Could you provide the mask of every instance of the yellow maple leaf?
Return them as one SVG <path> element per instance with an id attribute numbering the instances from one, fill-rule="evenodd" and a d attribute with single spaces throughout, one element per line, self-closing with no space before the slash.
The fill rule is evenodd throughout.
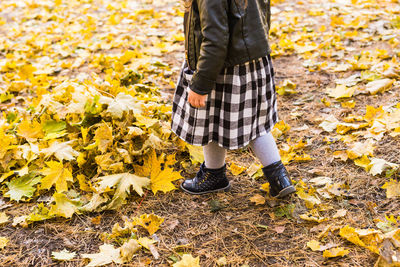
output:
<path id="1" fill-rule="evenodd" d="M 384 189 L 386 189 L 386 197 L 389 198 L 395 198 L 400 196 L 400 182 L 397 181 L 393 179 L 389 180 L 391 181 L 385 183 L 382 187 Z"/>
<path id="2" fill-rule="evenodd" d="M 337 133 L 341 134 L 345 134 L 350 131 L 355 130 L 361 129 L 366 127 L 370 124 L 366 123 L 359 124 L 353 123 L 338 123 L 337 126 L 337 130 L 336 128 Z"/>
<path id="3" fill-rule="evenodd" d="M 96 129 L 94 138 L 93 138 L 96 142 L 97 148 L 98 146 L 99 151 L 103 153 L 106 152 L 107 148 L 112 145 L 113 140 L 112 129 L 112 128 L 105 123 L 102 123 L 100 127 Z"/>
<path id="4" fill-rule="evenodd" d="M 99 183 L 99 187 L 97 188 L 98 192 L 105 192 L 111 188 L 115 188 L 115 192 L 112 200 L 104 209 L 117 209 L 121 205 L 126 203 L 126 199 L 130 191 L 131 186 L 141 197 L 143 194 L 143 187 L 147 187 L 149 184 L 149 179 L 146 177 L 140 177 L 134 174 L 128 173 L 121 173 L 99 177 L 96 179 L 100 181 Z"/>
<path id="5" fill-rule="evenodd" d="M 337 210 L 337 211 L 335 215 L 333 215 L 333 218 L 338 218 L 346 216 L 347 212 L 348 211 L 344 209 L 341 209 Z"/>
<path id="6" fill-rule="evenodd" d="M 3 212 L 1 212 L 0 215 L 0 225 L 1 225 L 5 224 L 9 222 L 9 219 L 7 215 Z"/>
<path id="7" fill-rule="evenodd" d="M 138 239 L 138 243 L 143 247 L 149 250 L 151 245 L 157 242 L 156 240 L 151 239 L 147 237 L 143 237 Z"/>
<path id="8" fill-rule="evenodd" d="M 185 144 L 186 148 L 187 147 L 190 154 L 190 157 L 193 164 L 200 163 L 202 163 L 204 160 L 203 148 L 200 146 L 194 146 L 189 144 Z"/>
<path id="9" fill-rule="evenodd" d="M 356 165 L 363 168 L 368 171 L 371 161 L 370 160 L 368 157 L 369 156 L 363 155 L 362 157 L 355 159 L 354 160 L 355 165 Z"/>
<path id="10" fill-rule="evenodd" d="M 255 203 L 257 205 L 261 205 L 265 203 L 265 198 L 259 194 L 258 194 L 254 195 L 254 196 L 250 198 L 250 201 Z"/>
<path id="11" fill-rule="evenodd" d="M 346 85 L 337 85 L 337 87 L 335 88 L 328 88 L 327 91 L 329 96 L 334 98 L 336 99 L 347 98 L 352 97 L 354 93 L 356 88 L 355 86 L 351 87 L 347 87 Z"/>
<path id="12" fill-rule="evenodd" d="M 356 104 L 357 103 L 353 100 L 349 100 L 351 101 L 342 102 L 341 105 L 343 108 L 354 108 Z"/>
<path id="13" fill-rule="evenodd" d="M 113 171 L 114 172 L 123 171 L 123 162 L 119 161 L 118 163 L 118 159 L 115 157 L 114 153 L 107 153 L 105 154 L 99 155 L 95 157 L 95 160 L 99 167 L 103 170 Z"/>
<path id="14" fill-rule="evenodd" d="M 138 241 L 134 239 L 130 239 L 130 240 L 124 243 L 122 247 L 121 245 L 120 252 L 120 254 L 123 261 L 125 262 L 129 262 L 137 251 L 141 248 L 141 247 Z"/>
<path id="15" fill-rule="evenodd" d="M 314 205 L 318 205 L 322 203 L 321 202 L 320 200 L 317 196 L 313 196 L 309 194 L 305 193 L 303 189 L 298 189 L 296 193 L 299 197 L 300 198 L 304 200 L 307 207 L 308 208 L 313 208 Z"/>
<path id="16" fill-rule="evenodd" d="M 83 191 L 88 192 L 95 192 L 95 190 L 92 185 L 90 181 L 86 178 L 86 176 L 82 174 L 78 174 L 76 177 L 78 180 L 80 189 Z"/>
<path id="17" fill-rule="evenodd" d="M 44 168 L 40 171 L 45 177 L 41 180 L 41 184 L 40 189 L 50 189 L 55 183 L 56 191 L 59 192 L 63 192 L 68 190 L 68 186 L 67 182 L 73 182 L 73 177 L 71 171 L 66 166 L 65 168 L 62 162 L 52 161 L 48 161 L 50 162 L 46 162 L 48 168 Z"/>
<path id="18" fill-rule="evenodd" d="M 366 113 L 364 117 L 363 118 L 367 121 L 369 122 L 375 119 L 380 118 L 385 114 L 385 111 L 384 111 L 382 106 L 380 106 L 377 108 L 375 108 L 372 106 L 367 105 L 366 108 Z"/>
<path id="19" fill-rule="evenodd" d="M 182 256 L 182 260 L 173 264 L 172 266 L 175 267 L 200 267 L 200 259 L 199 257 L 193 258 L 193 256 L 189 254 L 185 254 Z"/>
<path id="20" fill-rule="evenodd" d="M 320 251 L 321 245 L 319 241 L 315 240 L 310 240 L 312 241 L 307 242 L 307 246 L 313 251 Z"/>
<path id="21" fill-rule="evenodd" d="M 318 217 L 311 215 L 313 214 L 307 213 L 305 214 L 303 214 L 299 215 L 300 218 L 304 220 L 309 221 L 320 223 L 329 219 L 322 217 Z"/>
<path id="22" fill-rule="evenodd" d="M 64 249 L 61 251 L 56 251 L 52 252 L 52 258 L 56 260 L 63 261 L 68 261 L 73 259 L 76 255 L 76 253 L 74 252 L 69 252 L 68 250 Z"/>
<path id="23" fill-rule="evenodd" d="M 174 171 L 173 168 L 168 167 L 174 163 L 174 155 L 168 156 L 166 161 L 164 161 L 164 156 L 157 157 L 155 150 L 153 148 L 144 158 L 144 162 L 143 166 L 135 165 L 135 173 L 141 176 L 145 176 L 150 177 L 151 183 L 151 190 L 155 195 L 157 191 L 161 191 L 165 193 L 177 188 L 171 182 L 183 178 L 180 174 L 181 173 Z M 160 165 L 164 164 L 163 169 Z"/>
<path id="24" fill-rule="evenodd" d="M 295 90 L 297 86 L 296 84 L 291 81 L 287 79 L 286 79 L 281 86 L 276 86 L 276 91 L 279 95 L 283 95 L 296 94 L 297 92 Z"/>
<path id="25" fill-rule="evenodd" d="M 77 212 L 80 205 L 79 201 L 70 200 L 65 194 L 55 192 L 53 195 L 54 201 L 55 199 L 56 204 L 51 206 L 49 213 L 50 216 L 55 215 L 61 216 L 66 218 L 70 218 L 76 212 Z"/>
<path id="26" fill-rule="evenodd" d="M 23 137 L 29 142 L 33 142 L 37 140 L 38 138 L 42 138 L 44 137 L 44 133 L 43 133 L 41 124 L 39 123 L 35 120 L 31 121 L 32 120 L 24 120 L 18 125 L 17 129 L 17 133 L 18 135 Z"/>
<path id="27" fill-rule="evenodd" d="M 21 66 L 19 71 L 18 74 L 23 80 L 30 78 L 33 76 L 33 72 L 37 71 L 36 70 L 36 68 L 30 64 L 25 65 Z"/>
<path id="28" fill-rule="evenodd" d="M 87 141 L 88 131 L 89 133 L 89 128 L 87 128 L 81 127 L 81 131 L 83 143 L 87 143 L 88 139 Z"/>
<path id="29" fill-rule="evenodd" d="M 241 166 L 237 165 L 234 163 L 232 163 L 228 168 L 231 172 L 235 176 L 240 174 L 248 168 Z"/>
<path id="30" fill-rule="evenodd" d="M 290 130 L 291 126 L 287 124 L 282 120 L 277 123 L 276 123 L 271 131 L 271 132 L 274 137 L 274 138 L 278 138 L 283 135 L 287 133 Z"/>
<path id="31" fill-rule="evenodd" d="M 15 138 L 13 136 L 7 135 L 5 129 L 2 127 L 0 127 L 0 159 L 2 159 L 6 154 L 9 149 L 10 149 L 12 144 L 16 142 Z M 1 178 L 0 181 L 2 180 Z"/>
<path id="32" fill-rule="evenodd" d="M 373 95 L 388 89 L 395 81 L 396 80 L 392 79 L 384 78 L 386 79 L 377 80 L 370 82 L 366 85 L 366 89 Z"/>
<path id="33" fill-rule="evenodd" d="M 116 249 L 113 245 L 108 244 L 104 244 L 99 247 L 100 251 L 99 253 L 91 254 L 81 254 L 82 259 L 83 258 L 87 258 L 91 260 L 89 264 L 85 266 L 100 266 L 112 263 L 112 262 L 121 264 L 124 262 L 120 255 L 121 251 L 120 247 Z"/>
<path id="34" fill-rule="evenodd" d="M 357 245 L 368 249 L 377 254 L 379 254 L 379 250 L 377 246 L 381 239 L 377 231 L 373 229 L 356 229 L 347 225 L 345 227 L 341 228 L 339 232 L 340 236 Z"/>
<path id="35" fill-rule="evenodd" d="M 368 165 L 369 173 L 371 174 L 375 176 L 375 175 L 380 174 L 387 169 L 392 169 L 397 170 L 399 167 L 399 165 L 394 163 L 389 162 L 383 159 L 376 158 L 372 158 L 369 167 Z"/>
<path id="36" fill-rule="evenodd" d="M 0 249 L 2 249 L 6 246 L 9 241 L 6 237 L 0 237 Z"/>
<path id="37" fill-rule="evenodd" d="M 374 141 L 370 139 L 367 140 L 367 141 L 363 143 L 361 142 L 356 142 L 351 145 L 351 148 L 347 150 L 348 157 L 351 159 L 355 159 L 364 156 L 373 156 L 373 152 L 375 148 L 374 143 Z"/>
<path id="38" fill-rule="evenodd" d="M 338 257 L 340 256 L 342 257 L 348 254 L 349 254 L 349 250 L 339 247 L 335 248 L 334 248 L 326 250 L 323 253 L 323 257 L 326 258 Z"/>
<path id="39" fill-rule="evenodd" d="M 338 158 L 343 161 L 346 161 L 348 158 L 347 152 L 346 151 L 342 151 L 338 150 L 340 151 L 335 151 L 332 153 L 334 158 Z"/>
<path id="40" fill-rule="evenodd" d="M 148 231 L 150 235 L 154 234 L 159 228 L 160 225 L 164 222 L 164 218 L 158 216 L 154 214 L 144 214 L 138 218 L 134 218 L 133 220 L 133 224 L 135 225 L 139 225 L 143 227 Z"/>

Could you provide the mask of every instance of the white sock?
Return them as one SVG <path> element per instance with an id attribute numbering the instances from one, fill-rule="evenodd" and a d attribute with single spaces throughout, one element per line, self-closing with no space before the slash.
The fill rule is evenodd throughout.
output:
<path id="1" fill-rule="evenodd" d="M 263 135 L 255 139 L 250 142 L 250 146 L 256 156 L 264 167 L 265 167 L 271 164 L 280 160 L 281 160 L 280 154 L 273 136 L 272 136 L 271 132 L 267 133 L 269 134 Z"/>
<path id="2" fill-rule="evenodd" d="M 220 147 L 215 141 L 203 146 L 203 151 L 204 155 L 205 163 L 206 168 L 213 169 L 218 169 L 224 166 L 225 164 L 226 149 L 222 147 Z"/>

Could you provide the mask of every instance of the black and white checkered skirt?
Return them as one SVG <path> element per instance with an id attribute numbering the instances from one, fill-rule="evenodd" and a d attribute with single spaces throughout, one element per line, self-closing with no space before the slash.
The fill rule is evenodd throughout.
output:
<path id="1" fill-rule="evenodd" d="M 199 108 L 192 107 L 188 101 L 188 86 L 193 74 L 184 61 L 178 80 L 173 102 L 171 130 L 186 142 L 193 145 L 205 145 L 213 141 L 217 142 L 221 146 L 228 149 L 237 149 L 245 146 L 252 140 L 269 132 L 278 120 L 274 74 L 270 55 L 240 65 L 224 68 L 218 76 L 215 88 L 208 94 L 205 107 Z"/>

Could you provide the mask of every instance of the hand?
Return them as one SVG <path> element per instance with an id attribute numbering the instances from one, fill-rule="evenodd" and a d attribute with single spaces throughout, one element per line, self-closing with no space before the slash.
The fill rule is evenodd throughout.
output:
<path id="1" fill-rule="evenodd" d="M 188 90 L 188 101 L 193 107 L 197 108 L 204 107 L 206 101 L 207 95 L 201 95 L 196 93 L 189 89 Z"/>

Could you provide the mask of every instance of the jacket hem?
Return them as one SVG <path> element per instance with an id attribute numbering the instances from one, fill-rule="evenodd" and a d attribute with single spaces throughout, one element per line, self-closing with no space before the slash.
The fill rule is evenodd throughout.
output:
<path id="1" fill-rule="evenodd" d="M 270 45 L 267 45 L 267 49 L 258 53 L 251 55 L 246 55 L 229 60 L 224 62 L 224 68 L 229 67 L 235 66 L 236 65 L 240 65 L 250 61 L 255 60 L 261 57 L 271 54 L 271 50 L 269 46 Z"/>

